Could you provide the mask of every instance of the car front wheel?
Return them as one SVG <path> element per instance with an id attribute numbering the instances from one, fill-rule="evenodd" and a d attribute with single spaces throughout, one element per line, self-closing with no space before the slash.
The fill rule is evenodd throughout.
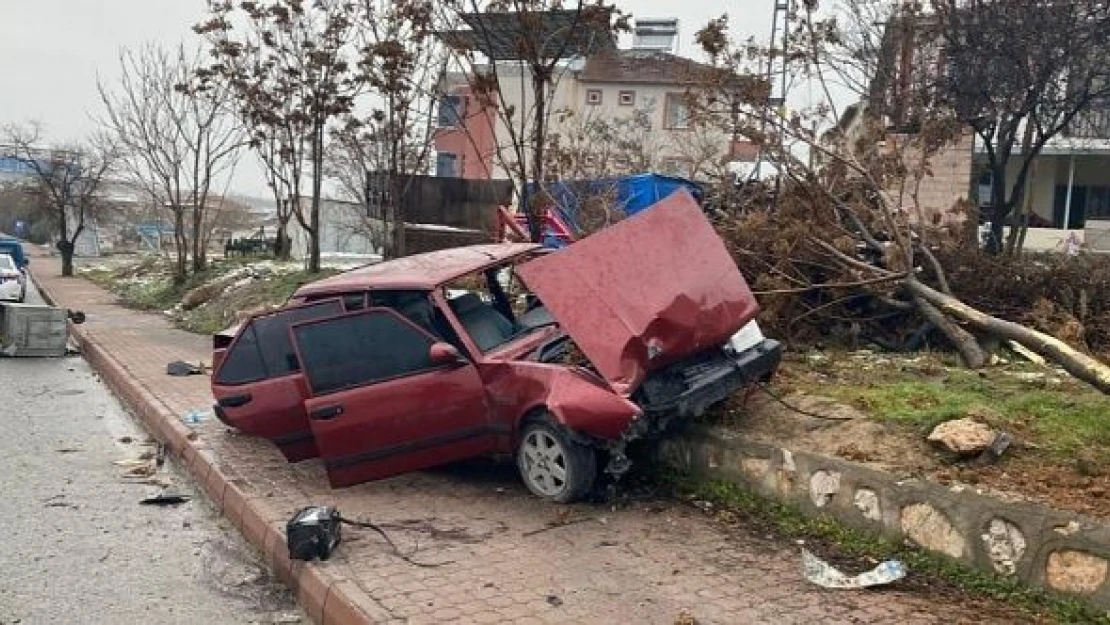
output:
<path id="1" fill-rule="evenodd" d="M 530 421 L 524 426 L 517 452 L 517 464 L 523 480 L 528 489 L 537 496 L 559 503 L 569 503 L 580 499 L 588 493 L 595 480 L 597 459 L 594 451 L 588 447 L 572 440 L 565 430 L 554 423 L 549 417 Z"/>

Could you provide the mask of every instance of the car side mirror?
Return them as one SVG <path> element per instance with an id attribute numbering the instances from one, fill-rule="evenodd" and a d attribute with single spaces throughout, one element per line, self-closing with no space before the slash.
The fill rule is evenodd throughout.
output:
<path id="1" fill-rule="evenodd" d="M 465 359 L 455 346 L 442 342 L 438 342 L 430 345 L 429 356 L 433 365 L 445 365 L 465 363 Z"/>

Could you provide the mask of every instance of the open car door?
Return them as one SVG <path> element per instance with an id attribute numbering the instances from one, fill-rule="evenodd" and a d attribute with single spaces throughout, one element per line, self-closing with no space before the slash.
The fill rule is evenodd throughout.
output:
<path id="1" fill-rule="evenodd" d="M 291 463 L 315 457 L 318 453 L 304 408 L 304 402 L 308 392 L 289 334 L 290 325 L 304 321 L 343 314 L 344 308 L 340 299 L 330 299 L 305 305 L 287 308 L 253 317 L 240 330 L 213 374 L 212 389 L 217 402 L 214 410 L 222 421 L 246 433 L 271 440 Z"/>
<path id="2" fill-rule="evenodd" d="M 389 308 L 374 308 L 350 314 L 298 324 L 291 330 L 310 393 L 304 407 L 331 485 L 338 488 L 493 452 L 496 429 L 487 406 L 484 388 L 474 364 Z"/>

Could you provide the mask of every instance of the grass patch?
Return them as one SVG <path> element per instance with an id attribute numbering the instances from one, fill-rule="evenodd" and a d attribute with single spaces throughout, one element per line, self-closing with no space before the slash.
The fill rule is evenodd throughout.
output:
<path id="1" fill-rule="evenodd" d="M 1090 453 L 1100 460 L 1110 460 L 1110 421 L 1104 417 L 1110 412 L 1110 398 L 1089 387 L 1051 369 L 1027 364 L 1004 365 L 979 372 L 946 365 L 927 355 L 908 367 L 894 359 L 891 366 L 874 366 L 864 369 L 849 356 L 829 358 L 835 365 L 822 367 L 823 379 L 819 382 L 801 376 L 789 384 L 796 389 L 833 398 L 854 406 L 877 420 L 900 424 L 925 431 L 946 420 L 973 416 L 997 428 L 1017 433 L 1042 447 L 1049 456 L 1058 459 L 1068 459 L 1078 452 Z"/>
<path id="2" fill-rule="evenodd" d="M 657 474 L 656 480 L 682 499 L 694 498 L 710 501 L 734 515 L 738 514 L 761 523 L 780 537 L 793 540 L 806 540 L 810 547 L 835 557 L 874 561 L 892 558 L 900 559 L 920 585 L 935 587 L 937 582 L 951 588 L 1001 601 L 1033 617 L 1049 617 L 1060 623 L 1092 623 L 1110 625 L 1110 617 L 1076 599 L 1058 596 L 1047 591 L 1028 587 L 1015 580 L 974 570 L 954 560 L 846 526 L 828 516 L 809 517 L 793 506 L 763 497 L 734 484 L 720 481 L 704 481 L 682 473 L 668 471 Z"/>
<path id="3" fill-rule="evenodd" d="M 193 310 L 183 312 L 178 319 L 178 326 L 188 331 L 201 334 L 212 334 L 224 329 L 236 321 L 237 312 L 281 304 L 298 288 L 304 284 L 338 273 L 333 270 L 324 269 L 319 274 L 311 274 L 305 271 L 278 274 L 259 279 L 235 290 L 221 295 Z"/>
<path id="4" fill-rule="evenodd" d="M 174 319 L 178 326 L 188 331 L 201 334 L 210 334 L 220 331 L 235 322 L 238 313 L 282 304 L 300 285 L 335 274 L 337 270 L 326 268 L 314 275 L 302 270 L 290 270 L 292 265 L 270 264 L 270 270 L 247 282 L 215 294 L 210 300 L 191 310 L 174 309 L 188 292 L 203 285 L 222 281 L 229 287 L 233 278 L 229 274 L 243 267 L 261 262 L 256 258 L 213 259 L 205 271 L 191 274 L 182 283 L 172 280 L 172 265 L 167 258 L 151 255 L 142 258 L 137 262 L 115 268 L 95 267 L 81 269 L 81 276 L 117 294 L 124 305 L 135 309 L 157 311 L 175 310 Z"/>

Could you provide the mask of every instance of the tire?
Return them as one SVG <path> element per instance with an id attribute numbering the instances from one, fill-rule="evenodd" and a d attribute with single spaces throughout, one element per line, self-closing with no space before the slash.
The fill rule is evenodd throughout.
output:
<path id="1" fill-rule="evenodd" d="M 517 451 L 517 465 L 523 482 L 532 493 L 544 499 L 558 503 L 569 503 L 582 499 L 591 489 L 597 476 L 597 457 L 595 451 L 573 440 L 562 427 L 558 426 L 548 415 L 541 418 L 530 420 L 523 427 Z"/>

